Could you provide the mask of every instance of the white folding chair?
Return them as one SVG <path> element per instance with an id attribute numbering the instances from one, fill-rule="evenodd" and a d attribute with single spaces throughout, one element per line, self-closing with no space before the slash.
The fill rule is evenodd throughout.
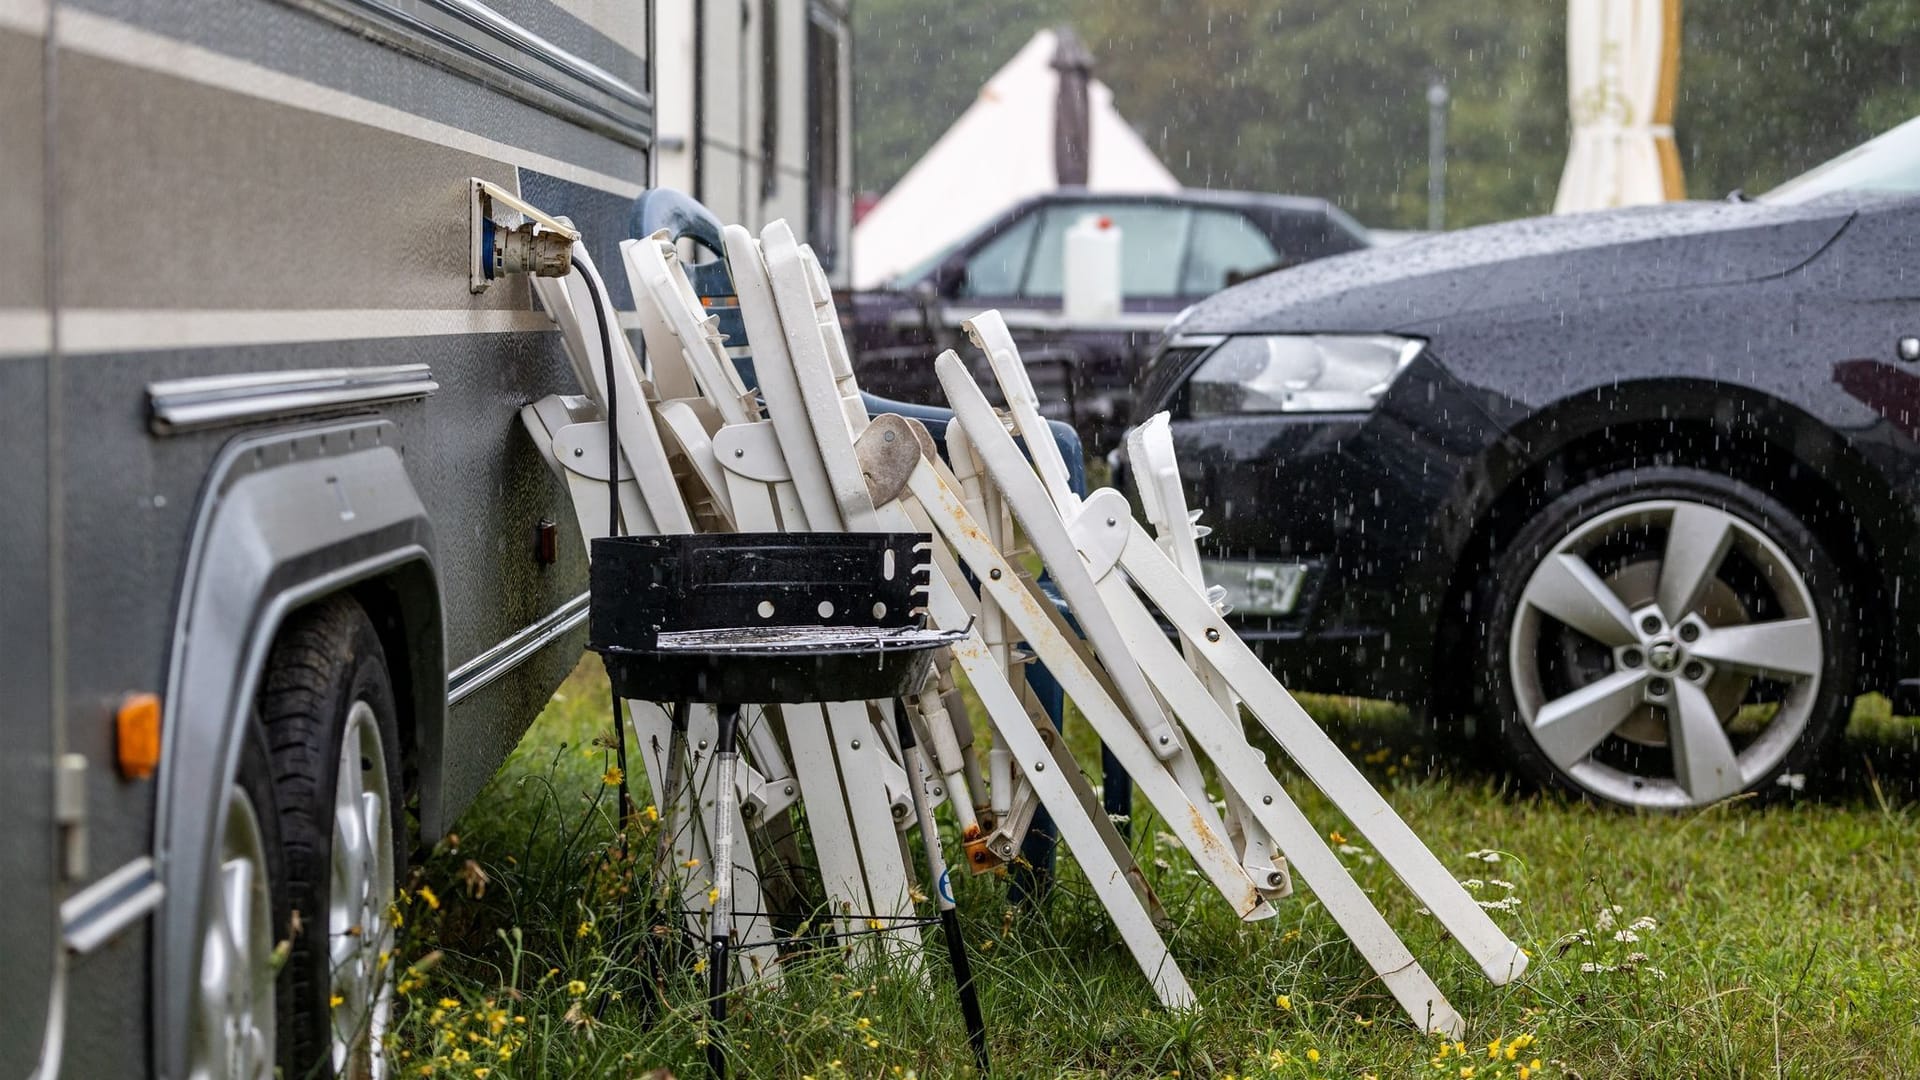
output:
<path id="1" fill-rule="evenodd" d="M 744 532 L 837 531 L 840 524 L 831 491 L 803 464 L 797 477 L 774 424 L 764 418 L 682 270 L 670 239 L 658 236 L 622 242 L 621 249 L 658 382 L 669 381 L 691 397 L 663 403 L 662 413 L 697 475 L 711 488 L 722 484 L 733 527 Z M 838 932 L 875 940 L 858 916 L 877 921 L 888 952 L 912 957 L 920 936 L 913 920 L 910 877 L 900 832 L 912 819 L 909 778 L 890 750 L 891 703 L 881 703 L 887 722 L 876 724 L 867 702 L 782 705 L 779 710 L 829 906 Z M 755 314 L 748 336 L 755 340 L 778 332 Z"/>
<path id="2" fill-rule="evenodd" d="M 613 319 L 615 310 L 585 246 L 574 244 L 575 272 L 564 278 L 533 278 L 541 303 L 560 328 L 565 348 L 586 396 L 544 398 L 521 409 L 522 425 L 569 488 L 584 542 L 616 532 L 646 534 L 694 532 L 695 520 L 684 501 L 652 407 L 643 370 L 618 325 L 606 326 L 612 364 L 602 350 L 600 316 Z M 684 728 L 676 732 L 670 705 L 628 700 L 625 710 L 655 797 L 663 845 L 655 858 L 674 870 L 667 881 L 679 883 L 672 900 L 685 911 L 687 928 L 700 934 L 714 874 L 722 869 L 711 865 L 714 800 L 697 794 L 711 791 L 713 755 L 685 748 L 711 746 L 718 724 L 711 706 L 696 706 L 682 713 Z M 737 927 L 741 977 L 777 975 L 778 956 L 769 919 L 756 915 Z M 734 849 L 734 889 L 741 911 L 764 912 L 760 871 L 750 846 Z M 755 822 L 771 818 L 780 808 L 763 787 L 740 805 L 766 808 Z M 617 414 L 619 459 L 610 466 L 608 412 Z M 617 521 L 609 521 L 607 482 L 616 469 Z M 741 770 L 752 790 L 757 772 Z M 736 820 L 737 835 L 746 835 L 745 819 Z M 610 386 L 615 409 L 607 409 Z"/>
<path id="3" fill-rule="evenodd" d="M 1526 958 L 1227 626 L 1200 586 L 1133 519 L 1124 497 L 1109 489 L 1063 507 L 1049 492 L 958 358 L 947 353 L 935 365 L 956 416 L 1031 535 L 1065 527 L 1075 559 L 1092 573 L 1103 607 L 1150 681 L 1262 830 L 1276 840 L 1411 1016 L 1430 1030 L 1455 1034 L 1462 1023 L 1406 948 L 1247 743 L 1237 709 L 1227 710 L 1236 694 L 1307 775 L 1376 847 L 1382 857 L 1496 983 L 1505 983 L 1525 970 Z M 1162 421 L 1135 439 L 1143 483 L 1155 486 L 1142 502 L 1159 506 L 1176 548 L 1185 544 L 1171 518 L 1184 509 Z M 1037 413 L 1020 420 L 1032 392 L 1016 370 L 1003 389 L 1023 430 L 1037 422 Z M 1192 655 L 1184 658 L 1164 636 L 1142 593 L 1174 624 Z M 1040 550 L 1050 569 L 1060 573 L 1046 547 Z M 1057 542 L 1050 553 L 1068 559 Z"/>

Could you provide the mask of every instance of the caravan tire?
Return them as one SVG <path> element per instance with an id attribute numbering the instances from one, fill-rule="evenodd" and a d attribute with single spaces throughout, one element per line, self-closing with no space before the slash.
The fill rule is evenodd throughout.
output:
<path id="1" fill-rule="evenodd" d="M 358 602 L 339 596 L 298 611 L 276 641 L 261 693 L 262 722 L 271 749 L 290 907 L 298 913 L 302 931 L 293 938 L 286 983 L 292 1000 L 290 1029 L 281 1041 L 281 1065 L 287 1077 L 337 1076 L 363 1080 L 389 1075 L 380 1043 L 390 1024 L 393 1004 L 390 955 L 395 932 L 388 915 L 402 861 L 397 717 L 393 687 L 379 634 Z"/>

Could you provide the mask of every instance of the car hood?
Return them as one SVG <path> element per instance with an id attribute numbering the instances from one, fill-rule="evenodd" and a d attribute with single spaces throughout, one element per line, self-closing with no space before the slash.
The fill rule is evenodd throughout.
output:
<path id="1" fill-rule="evenodd" d="M 1222 292 L 1192 309 L 1175 330 L 1180 334 L 1418 331 L 1423 324 L 1460 315 L 1518 306 L 1570 305 L 1597 297 L 1746 281 L 1782 274 L 1809 260 L 1842 229 L 1854 210 L 1847 200 L 1823 200 L 1802 205 L 1690 202 L 1521 220 L 1449 233 L 1390 248 L 1360 251 L 1292 268 Z"/>

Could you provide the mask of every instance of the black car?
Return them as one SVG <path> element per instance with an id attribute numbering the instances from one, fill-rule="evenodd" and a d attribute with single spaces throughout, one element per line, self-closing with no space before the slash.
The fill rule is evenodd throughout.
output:
<path id="1" fill-rule="evenodd" d="M 1127 417 L 1126 393 L 1133 367 L 1177 311 L 1229 285 L 1272 270 L 1368 246 L 1367 231 L 1339 209 L 1317 198 L 1194 190 L 1171 194 L 1121 195 L 1067 189 L 1024 200 L 944 252 L 896 278 L 888 289 L 857 293 L 840 306 L 861 386 L 882 396 L 926 404 L 944 404 L 931 362 L 939 350 L 962 342 L 961 321 L 988 307 L 1002 311 L 1052 418 L 1072 423 L 1090 448 L 1102 453 L 1114 443 Z M 1065 231 L 1090 214 L 1108 218 L 1122 230 L 1122 316 L 1096 325 L 1066 321 L 1061 312 Z"/>
<path id="2" fill-rule="evenodd" d="M 1168 410 L 1193 506 L 1205 508 L 1212 578 L 1226 588 L 1240 622 L 1292 687 L 1399 699 L 1487 735 L 1523 776 L 1634 807 L 1686 807 L 1745 792 L 1769 796 L 1800 790 L 1863 690 L 1899 691 L 1920 660 L 1920 121 L 1913 121 L 1764 196 L 1519 221 L 1326 260 L 1230 289 L 1179 317 L 1140 381 L 1135 420 Z"/>

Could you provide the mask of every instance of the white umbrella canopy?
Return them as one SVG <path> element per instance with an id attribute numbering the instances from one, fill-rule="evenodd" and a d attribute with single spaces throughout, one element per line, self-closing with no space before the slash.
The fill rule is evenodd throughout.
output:
<path id="1" fill-rule="evenodd" d="M 1554 206 L 1556 214 L 1653 203 L 1685 197 L 1684 179 L 1671 125 L 1677 86 L 1681 0 L 1569 0 L 1568 43 L 1569 95 L 1572 130 L 1570 150 Z"/>
<path id="2" fill-rule="evenodd" d="M 852 230 L 852 281 L 855 288 L 875 288 L 951 245 L 1019 200 L 1057 188 L 1054 129 L 1060 72 L 1052 66 L 1058 43 L 1054 31 L 1042 30 L 987 82 L 976 100 Z M 1180 184 L 1113 107 L 1111 90 L 1097 79 L 1088 83 L 1089 142 L 1087 189 L 1114 192 L 1163 192 L 1179 190 Z"/>

